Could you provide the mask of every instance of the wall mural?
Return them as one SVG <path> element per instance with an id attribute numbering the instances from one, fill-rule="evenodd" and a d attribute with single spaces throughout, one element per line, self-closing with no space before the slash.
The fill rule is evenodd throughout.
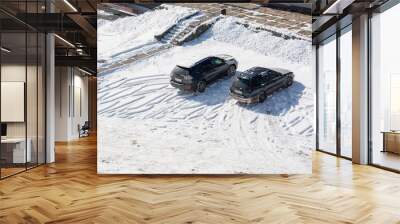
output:
<path id="1" fill-rule="evenodd" d="M 234 174 L 311 173 L 311 161 L 315 138 L 314 129 L 314 77 L 311 67 L 311 16 L 264 7 L 254 4 L 231 5 L 221 4 L 197 4 L 193 3 L 129 7 L 122 5 L 98 4 L 98 173 L 105 174 Z"/>

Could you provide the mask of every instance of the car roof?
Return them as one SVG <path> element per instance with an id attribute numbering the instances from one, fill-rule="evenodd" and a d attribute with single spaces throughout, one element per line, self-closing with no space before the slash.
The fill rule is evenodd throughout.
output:
<path id="1" fill-rule="evenodd" d="M 180 62 L 177 66 L 185 68 L 191 68 L 196 65 L 211 57 L 211 56 L 207 57 L 201 59 L 194 62 L 189 60 L 181 62 Z"/>
<path id="2" fill-rule="evenodd" d="M 258 75 L 261 75 L 266 76 L 271 74 L 270 71 L 274 71 L 279 73 L 281 74 L 285 74 L 291 71 L 283 69 L 277 68 L 266 68 L 257 66 L 249 69 L 240 74 L 240 77 L 250 79 Z"/>
<path id="3" fill-rule="evenodd" d="M 233 57 L 229 55 L 225 54 L 219 54 L 215 55 L 215 57 L 220 58 L 225 60 L 229 60 L 233 59 Z"/>
<path id="4" fill-rule="evenodd" d="M 207 59 L 214 57 L 219 58 L 224 60 L 228 60 L 233 59 L 233 57 L 229 55 L 225 54 L 217 54 L 219 55 L 210 56 L 203 58 L 194 62 L 187 61 L 179 63 L 177 66 L 185 68 L 190 68 L 202 62 Z"/>
<path id="5" fill-rule="evenodd" d="M 291 71 L 286 69 L 280 68 L 271 68 L 269 69 L 277 72 L 278 72 L 282 74 L 286 74 L 291 72 Z"/>
<path id="6" fill-rule="evenodd" d="M 240 77 L 244 78 L 248 78 L 249 79 L 255 77 L 255 76 L 260 74 L 265 75 L 263 74 L 268 74 L 269 69 L 262 67 L 253 67 L 249 69 L 248 69 L 242 73 L 241 72 Z"/>

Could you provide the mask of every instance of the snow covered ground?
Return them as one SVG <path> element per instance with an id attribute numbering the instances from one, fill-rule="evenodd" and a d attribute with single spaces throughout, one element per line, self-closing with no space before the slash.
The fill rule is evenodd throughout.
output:
<path id="1" fill-rule="evenodd" d="M 286 40 L 265 31 L 256 31 L 237 23 L 238 19 L 233 17 L 223 17 L 209 30 L 200 37 L 184 45 L 171 48 L 159 54 L 99 77 L 98 88 L 98 173 L 138 174 L 168 174 L 172 173 L 217 174 L 249 173 L 258 174 L 281 173 L 311 173 L 311 154 L 314 143 L 314 93 L 310 59 L 311 55 L 311 41 L 292 39 Z M 169 85 L 169 73 L 176 64 L 186 64 L 207 56 L 220 53 L 229 54 L 239 61 L 238 72 L 243 71 L 253 66 L 280 67 L 292 70 L 295 75 L 295 83 L 290 87 L 275 94 L 262 103 L 254 105 L 238 105 L 234 99 L 229 97 L 229 89 L 233 78 L 221 80 L 208 87 L 204 93 L 196 94 L 181 92 Z M 169 6 L 169 12 L 158 18 L 159 12 L 149 12 L 126 21 L 125 27 L 137 20 L 146 23 L 140 17 L 152 18 L 149 26 L 154 25 L 156 20 L 169 21 L 176 20 L 176 15 L 185 11 L 180 8 Z M 110 40 L 102 36 L 127 30 L 121 22 L 114 30 L 108 23 L 101 26 L 109 26 L 107 30 L 99 29 L 99 38 L 98 47 L 105 49 Z M 134 41 L 124 47 L 112 48 L 108 47 L 108 55 L 116 54 L 129 48 L 140 46 L 146 42 Z M 152 27 L 153 33 L 162 32 L 164 27 Z M 130 34 L 141 40 L 140 29 Z M 147 44 L 153 44 L 152 39 L 148 38 Z M 150 13 L 158 16 L 153 19 Z"/>
<path id="2" fill-rule="evenodd" d="M 162 9 L 146 12 L 138 16 L 125 17 L 109 22 L 101 21 L 98 30 L 98 56 L 98 60 L 113 60 L 117 58 L 121 55 L 127 56 L 135 50 L 142 50 L 151 46 L 161 44 L 153 37 L 156 35 L 161 33 L 169 27 L 176 23 L 180 19 L 191 14 L 196 12 L 196 10 L 177 6 L 163 5 Z"/>

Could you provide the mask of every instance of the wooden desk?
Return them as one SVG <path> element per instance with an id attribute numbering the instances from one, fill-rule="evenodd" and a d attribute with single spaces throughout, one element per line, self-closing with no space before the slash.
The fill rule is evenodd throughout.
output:
<path id="1" fill-rule="evenodd" d="M 400 131 L 386 131 L 381 133 L 383 133 L 383 151 L 381 152 L 391 152 L 393 153 L 400 154 Z"/>
<path id="2" fill-rule="evenodd" d="M 31 140 L 29 137 L 27 140 L 27 146 L 25 151 L 25 138 L 4 138 L 6 139 L 1 139 L 1 151 L 2 159 L 5 159 L 7 163 L 22 163 L 31 162 Z"/>

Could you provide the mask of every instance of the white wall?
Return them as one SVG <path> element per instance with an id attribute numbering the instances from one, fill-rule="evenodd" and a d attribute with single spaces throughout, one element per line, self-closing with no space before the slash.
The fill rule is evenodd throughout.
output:
<path id="1" fill-rule="evenodd" d="M 1 67 L 1 81 L 14 81 L 25 82 L 26 68 L 24 63 L 24 65 L 14 64 L 3 64 Z M 7 123 L 7 133 L 8 137 L 24 137 L 25 135 L 25 122 L 9 122 L 11 123 Z M 1 108 L 1 110 L 5 110 L 8 108 Z M 28 71 L 32 68 L 28 67 Z"/>
<path id="2" fill-rule="evenodd" d="M 67 141 L 79 138 L 78 125 L 83 125 L 88 119 L 88 78 L 81 72 L 78 69 L 70 67 L 56 67 L 56 76 L 55 107 L 55 120 L 56 125 L 55 138 L 56 141 Z"/>
<path id="3" fill-rule="evenodd" d="M 1 110 L 1 122 L 25 122 L 24 114 L 25 108 L 24 102 L 25 103 L 25 82 L 7 82 L 1 81 L 1 108 L 6 108 L 3 110 Z M 35 106 L 34 108 L 36 108 L 36 104 Z"/>
<path id="4" fill-rule="evenodd" d="M 75 101 L 70 103 L 72 107 L 71 110 L 72 114 L 71 125 L 70 135 L 74 138 L 79 138 L 78 125 L 82 126 L 86 120 L 88 122 L 88 78 L 83 76 L 78 70 L 74 70 L 75 75 L 74 73 L 73 87 L 75 87 L 70 89 L 73 90 L 73 96 L 70 97 Z M 75 72 L 79 72 L 78 74 Z"/>
<path id="5" fill-rule="evenodd" d="M 65 67 L 56 67 L 55 70 L 55 141 L 64 141 L 68 140 L 68 118 L 69 114 L 68 110 L 69 106 L 68 102 L 69 98 L 68 94 L 68 90 L 70 82 L 69 72 L 69 68 Z"/>
<path id="6" fill-rule="evenodd" d="M 9 81 L 11 82 L 15 81 L 20 82 L 26 82 L 25 77 L 26 79 L 26 70 L 29 74 L 36 73 L 36 67 L 30 66 L 28 65 L 26 68 L 25 64 L 21 65 L 22 64 L 3 64 L 1 67 L 1 81 L 5 82 Z M 8 137 L 25 137 L 25 130 L 26 122 L 7 122 L 7 133 Z M 36 99 L 36 89 L 28 88 L 27 97 L 28 97 L 27 102 L 29 104 Z M 36 125 L 36 115 L 37 114 L 27 113 L 28 122 L 34 121 Z M 36 81 L 29 80 L 29 85 L 36 85 Z M 34 124 L 28 124 L 28 128 L 32 127 L 36 130 L 36 126 L 34 127 Z M 36 108 L 36 100 L 34 105 L 28 105 Z M 7 108 L 0 108 L 3 110 L 7 110 Z M 29 109 L 28 112 L 32 112 Z M 28 132 L 28 137 L 30 137 L 29 134 Z"/>

